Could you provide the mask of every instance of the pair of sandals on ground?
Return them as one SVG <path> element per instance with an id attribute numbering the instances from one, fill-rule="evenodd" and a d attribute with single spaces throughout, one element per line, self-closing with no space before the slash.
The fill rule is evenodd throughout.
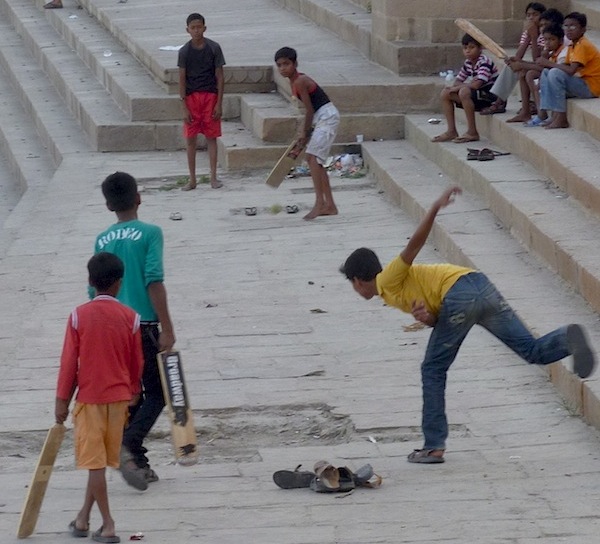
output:
<path id="1" fill-rule="evenodd" d="M 298 465 L 295 470 L 281 470 L 273 473 L 273 480 L 276 485 L 283 489 L 309 488 L 316 492 L 322 493 L 341 492 L 352 492 L 356 487 L 377 488 L 382 484 L 382 478 L 374 472 L 371 464 L 365 464 L 355 472 L 351 471 L 348 467 L 336 467 L 325 461 L 318 461 L 314 466 L 314 471 L 300 471 L 302 465 Z"/>

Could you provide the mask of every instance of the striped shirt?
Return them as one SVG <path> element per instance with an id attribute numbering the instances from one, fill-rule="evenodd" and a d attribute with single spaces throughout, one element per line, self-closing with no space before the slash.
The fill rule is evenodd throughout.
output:
<path id="1" fill-rule="evenodd" d="M 464 82 L 469 78 L 482 80 L 484 84 L 486 84 L 494 82 L 498 76 L 498 71 L 495 65 L 491 59 L 482 53 L 474 64 L 470 59 L 466 59 L 457 76 L 457 81 Z"/>

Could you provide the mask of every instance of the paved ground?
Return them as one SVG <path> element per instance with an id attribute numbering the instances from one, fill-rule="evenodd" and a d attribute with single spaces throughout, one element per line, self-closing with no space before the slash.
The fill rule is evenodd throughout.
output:
<path id="1" fill-rule="evenodd" d="M 124 167 L 146 179 L 140 216 L 163 226 L 166 240 L 167 286 L 201 436 L 203 461 L 187 469 L 171 465 L 166 419 L 161 420 L 151 444 L 152 462 L 162 479 L 142 495 L 125 486 L 117 473 L 111 473 L 111 500 L 121 536 L 143 531 L 147 542 L 266 542 L 306 543 L 425 542 L 464 543 L 597 542 L 597 524 L 598 434 L 567 411 L 540 369 L 527 366 L 482 331 L 473 331 L 452 370 L 447 401 L 452 428 L 446 465 L 431 467 L 409 465 L 404 455 L 421 444 L 419 433 L 420 394 L 418 368 L 428 333 L 403 331 L 413 320 L 374 301 L 362 302 L 336 269 L 355 246 L 371 245 L 387 260 L 399 250 L 414 227 L 367 178 L 352 180 L 333 179 L 341 215 L 306 223 L 299 214 L 272 213 L 272 207 L 296 204 L 303 210 L 311 205 L 310 179 L 288 180 L 278 191 L 265 187 L 261 173 L 228 177 L 223 191 L 201 187 L 193 193 L 157 190 L 173 183 L 159 179 L 181 172 L 181 157 L 91 156 L 85 180 L 77 173 L 82 164 L 65 164 L 9 246 L 1 275 L 4 304 L 2 340 L 5 368 L 0 407 L 3 452 L 0 461 L 1 511 L 0 532 L 12 535 L 45 428 L 52 423 L 53 388 L 65 319 L 72 306 L 84 300 L 85 265 L 95 233 L 111 221 L 97 188 L 104 174 Z M 322 458 L 355 468 L 369 461 L 385 480 L 379 490 L 360 489 L 348 496 L 322 495 L 306 490 L 281 491 L 270 480 L 273 471 L 302 463 L 306 468 Z M 86 474 L 74 471 L 68 439 L 51 482 L 34 541 L 56 543 L 69 538 L 64 529 L 79 505 Z M 438 253 L 428 246 L 421 255 L 426 262 L 440 259 Z M 242 213 L 245 206 L 258 206 L 259 214 L 250 218 Z M 172 211 L 181 211 L 183 221 L 168 220 Z"/>
<path id="2" fill-rule="evenodd" d="M 376 301 L 362 302 L 337 270 L 349 252 L 362 244 L 375 248 L 385 262 L 398 253 L 415 227 L 369 178 L 332 181 L 341 215 L 306 223 L 299 214 L 272 213 L 292 203 L 305 210 L 313 203 L 310 179 L 288 180 L 277 191 L 264 186 L 264 173 L 224 175 L 225 187 L 217 192 L 201 185 L 193 194 L 169 189 L 185 171 L 184 154 L 122 154 L 79 154 L 67 157 L 48 186 L 26 194 L 9 218 L 0 237 L 2 303 L 0 345 L 4 370 L 0 390 L 0 530 L 3 544 L 13 542 L 22 503 L 46 428 L 52 424 L 54 385 L 66 317 L 73 306 L 85 300 L 85 267 L 96 233 L 113 220 L 102 201 L 98 184 L 116 168 L 134 173 L 144 188 L 140 217 L 163 226 L 166 241 L 167 289 L 201 439 L 202 463 L 188 469 L 172 465 L 166 418 L 161 419 L 150 442 L 151 462 L 162 479 L 142 495 L 126 486 L 117 473 L 110 472 L 111 504 L 121 538 L 142 530 L 148 543 L 241 543 L 288 544 L 437 542 L 471 544 L 597 543 L 600 526 L 597 493 L 600 435 L 567 410 L 541 370 L 526 365 L 482 330 L 472 331 L 449 376 L 448 409 L 452 426 L 446 464 L 430 467 L 407 464 L 405 455 L 421 445 L 419 365 L 429 332 L 403 330 L 413 319 Z M 306 490 L 280 490 L 271 481 L 273 471 L 302 464 L 306 469 L 321 458 L 356 469 L 368 461 L 385 480 L 380 490 L 360 489 L 348 495 L 325 495 Z M 65 529 L 81 503 L 86 474 L 74 470 L 69 436 L 55 468 L 33 542 L 52 544 L 71 540 Z M 544 298 L 558 286 L 541 273 L 538 291 L 522 293 L 500 261 L 493 273 L 515 286 L 506 295 L 515 304 L 544 304 Z M 444 257 L 427 245 L 420 258 L 433 263 Z M 398 173 L 414 177 L 414 170 L 397 160 Z M 247 218 L 242 209 L 256 205 L 258 215 Z M 460 201 L 445 213 L 460 214 L 465 210 Z M 178 1 L 173 7 L 188 12 L 191 3 Z M 565 308 L 565 316 L 577 315 L 576 304 Z M 168 219 L 175 210 L 183 215 L 181 222 Z M 199 170 L 206 172 L 205 156 L 199 155 Z M 92 527 L 100 524 L 95 512 Z"/>

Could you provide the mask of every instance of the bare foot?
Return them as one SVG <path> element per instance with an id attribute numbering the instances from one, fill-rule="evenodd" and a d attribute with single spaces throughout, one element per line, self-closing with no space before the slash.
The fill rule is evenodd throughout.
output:
<path id="1" fill-rule="evenodd" d="M 517 115 L 505 121 L 508 123 L 526 122 L 530 120 L 532 115 L 520 112 Z"/>
<path id="2" fill-rule="evenodd" d="M 184 191 L 190 191 L 196 189 L 197 186 L 196 183 L 192 183 L 190 182 L 183 186 L 181 190 Z"/>
<path id="3" fill-rule="evenodd" d="M 223 183 L 219 180 L 212 180 L 211 183 L 211 187 L 214 189 L 218 189 L 222 187 L 223 187 Z"/>
<path id="4" fill-rule="evenodd" d="M 319 216 L 338 215 L 338 210 L 334 205 L 333 207 L 319 208 L 314 208 L 307 214 L 302 218 L 305 220 L 311 220 Z"/>
<path id="5" fill-rule="evenodd" d="M 445 132 L 445 133 L 438 135 L 431 139 L 432 142 L 444 142 L 451 141 L 457 137 L 458 137 L 458 133 L 454 132 Z"/>
<path id="6" fill-rule="evenodd" d="M 475 134 L 465 133 L 465 134 L 459 137 L 454 138 L 452 141 L 454 143 L 467 143 L 479 141 L 480 137 L 477 133 Z"/>
<path id="7" fill-rule="evenodd" d="M 549 124 L 544 126 L 545 129 L 560 129 L 569 128 L 569 123 L 567 122 L 553 122 Z"/>

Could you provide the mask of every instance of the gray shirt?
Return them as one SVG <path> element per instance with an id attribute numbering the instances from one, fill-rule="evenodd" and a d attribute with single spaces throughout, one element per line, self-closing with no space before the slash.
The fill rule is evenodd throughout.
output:
<path id="1" fill-rule="evenodd" d="M 204 45 L 200 48 L 196 48 L 192 46 L 192 41 L 187 42 L 179 51 L 178 56 L 178 67 L 185 69 L 186 77 L 186 95 L 196 92 L 201 91 L 213 93 L 218 93 L 217 88 L 216 69 L 225 65 L 225 60 L 220 45 L 216 42 L 204 37 Z"/>

